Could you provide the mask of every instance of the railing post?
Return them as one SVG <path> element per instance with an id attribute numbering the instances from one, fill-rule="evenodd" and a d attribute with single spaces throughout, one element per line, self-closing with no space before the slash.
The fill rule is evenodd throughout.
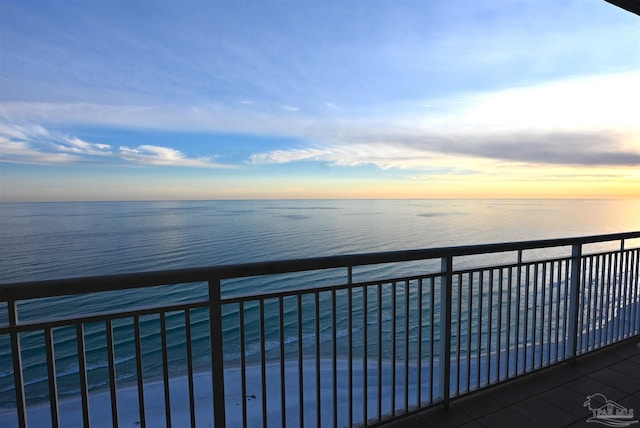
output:
<path id="1" fill-rule="evenodd" d="M 210 279 L 208 283 L 209 299 L 209 311 L 210 333 L 211 355 L 211 365 L 213 396 L 212 398 L 215 428 L 224 428 L 226 424 L 225 419 L 224 377 L 223 341 L 220 279 Z"/>
<path id="2" fill-rule="evenodd" d="M 565 349 L 565 356 L 569 358 L 572 363 L 576 361 L 577 351 L 578 321 L 579 310 L 580 310 L 578 303 L 579 299 L 580 271 L 582 254 L 582 244 L 577 243 L 572 245 L 571 269 L 571 274 L 569 287 L 569 307 L 568 312 L 570 316 L 569 322 L 568 340 L 567 349 Z"/>
<path id="3" fill-rule="evenodd" d="M 440 345 L 439 354 L 440 358 L 439 373 L 439 382 L 440 394 L 444 408 L 449 409 L 451 358 L 451 312 L 452 300 L 451 296 L 453 279 L 452 268 L 453 256 L 446 256 L 441 258 L 441 271 L 443 274 L 440 284 Z"/>
<path id="4" fill-rule="evenodd" d="M 10 300 L 7 302 L 9 319 L 9 325 L 13 330 L 10 335 L 11 337 L 11 342 L 13 365 L 14 380 L 16 400 L 16 408 L 18 419 L 18 426 L 22 427 L 26 427 L 26 404 L 25 399 L 24 384 L 22 376 L 23 372 L 21 349 L 20 345 L 19 334 L 15 329 L 18 323 L 17 304 L 16 300 Z"/>

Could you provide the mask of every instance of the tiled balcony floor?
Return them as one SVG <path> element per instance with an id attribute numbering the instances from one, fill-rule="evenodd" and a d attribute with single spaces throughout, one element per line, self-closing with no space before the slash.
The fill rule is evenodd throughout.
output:
<path id="1" fill-rule="evenodd" d="M 586 421 L 593 414 L 583 405 L 587 396 L 598 393 L 626 408 L 635 410 L 634 420 L 640 421 L 640 336 L 577 359 L 575 364 L 565 363 L 451 402 L 450 408 L 446 410 L 439 407 L 423 411 L 383 425 L 384 428 L 466 427 L 543 427 L 547 428 L 562 427 L 603 427 L 607 425 Z M 628 426 L 640 428 L 639 421 Z"/>

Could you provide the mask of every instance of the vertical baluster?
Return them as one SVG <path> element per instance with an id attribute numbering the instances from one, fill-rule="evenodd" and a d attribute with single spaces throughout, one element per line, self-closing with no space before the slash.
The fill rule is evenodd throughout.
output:
<path id="1" fill-rule="evenodd" d="M 141 428 L 146 426 L 145 406 L 144 399 L 144 379 L 142 361 L 141 334 L 140 321 L 139 316 L 135 315 L 133 320 L 134 326 L 135 349 L 136 355 L 136 375 L 138 394 L 138 404 L 140 423 Z"/>
<path id="2" fill-rule="evenodd" d="M 546 297 L 546 290 L 547 284 L 546 275 L 547 271 L 546 269 L 547 263 L 543 261 L 542 266 L 542 270 L 541 277 L 542 281 L 541 288 L 541 305 L 540 328 L 540 340 L 541 344 L 539 358 L 539 365 L 540 367 L 544 366 L 543 361 L 544 357 L 545 345 L 545 330 L 544 326 L 546 321 L 545 315 Z"/>
<path id="3" fill-rule="evenodd" d="M 368 417 L 368 396 L 369 398 L 368 389 L 368 286 L 362 286 L 363 294 L 363 368 L 363 421 L 365 425 L 367 425 Z"/>
<path id="4" fill-rule="evenodd" d="M 284 329 L 284 300 L 281 295 L 278 300 L 279 316 L 279 349 L 280 353 L 279 357 L 280 367 L 280 392 L 281 414 L 281 427 L 286 428 L 286 389 L 285 378 L 286 380 L 285 371 L 285 351 L 284 342 L 285 338 Z"/>
<path id="5" fill-rule="evenodd" d="M 549 271 L 549 294 L 548 298 L 549 302 L 548 307 L 547 334 L 547 364 L 551 364 L 552 345 L 553 325 L 552 321 L 553 321 L 554 298 L 554 285 L 555 267 L 555 263 L 556 262 L 552 261 L 548 263 L 550 267 Z"/>
<path id="6" fill-rule="evenodd" d="M 382 346 L 382 337 L 383 339 L 382 330 L 383 317 L 382 310 L 382 283 L 377 283 L 377 301 L 378 323 L 378 343 L 377 370 L 378 374 L 377 379 L 378 383 L 377 388 L 377 420 L 380 420 L 382 416 Z"/>
<path id="7" fill-rule="evenodd" d="M 559 335 L 560 327 L 560 319 L 561 293 L 560 295 L 562 280 L 562 259 L 558 263 L 556 287 L 556 306 L 555 329 L 555 354 L 554 361 L 558 362 L 559 358 L 559 340 L 561 336 Z M 582 306 L 583 305 L 579 305 L 579 311 Z M 582 293 L 579 294 L 582 295 Z"/>
<path id="8" fill-rule="evenodd" d="M 221 284 L 219 279 L 208 280 L 209 314 L 211 357 L 212 388 L 213 398 L 213 402 L 214 424 L 215 428 L 222 428 L 226 425 L 224 383 L 223 335 L 222 320 Z M 261 322 L 265 319 L 261 316 Z"/>
<path id="9" fill-rule="evenodd" d="M 563 342 L 564 350 L 560 357 L 564 358 L 566 355 L 566 350 L 569 334 L 569 324 L 568 303 L 570 292 L 570 259 L 565 259 L 565 282 L 564 293 L 563 324 L 564 322 L 563 331 Z M 578 320 L 584 320 L 584 313 L 586 310 L 584 302 L 587 290 L 585 289 L 586 273 L 586 258 L 582 264 L 582 272 L 581 281 L 582 285 L 581 290 L 581 315 Z M 583 324 L 577 329 L 580 333 L 580 338 L 581 340 L 585 333 Z M 577 348 L 581 353 L 583 349 L 582 344 Z"/>
<path id="10" fill-rule="evenodd" d="M 166 313 L 161 311 L 160 316 L 161 346 L 162 348 L 162 361 L 163 381 L 166 427 L 171 428 L 171 405 L 170 401 L 169 378 L 168 355 L 166 320 Z"/>
<path id="11" fill-rule="evenodd" d="M 628 250 L 628 273 L 629 277 L 628 281 L 629 287 L 629 299 L 628 322 L 626 328 L 627 336 L 633 336 L 635 332 L 634 325 L 635 315 L 636 311 L 635 310 L 636 302 L 635 297 L 634 274 L 634 270 L 635 250 Z"/>
<path id="12" fill-rule="evenodd" d="M 409 282 L 407 279 L 405 282 L 405 299 L 404 303 L 405 321 L 405 335 L 404 339 L 405 347 L 404 351 L 405 355 L 404 357 L 405 361 L 405 372 L 404 387 L 405 400 L 404 411 L 408 413 L 409 405 L 409 317 L 410 313 L 409 298 Z"/>
<path id="13" fill-rule="evenodd" d="M 261 364 L 261 377 L 262 399 L 262 412 L 263 426 L 266 428 L 268 424 L 267 396 L 266 375 L 266 352 L 265 321 L 265 303 L 264 299 L 260 299 L 259 311 L 260 313 L 260 342 Z"/>
<path id="14" fill-rule="evenodd" d="M 440 285 L 440 363 L 439 378 L 440 395 L 445 409 L 449 408 L 450 387 L 451 353 L 451 320 L 452 298 L 451 300 L 453 276 L 452 270 L 453 256 L 446 256 L 441 259 L 441 271 L 442 273 Z"/>
<path id="15" fill-rule="evenodd" d="M 633 318 L 635 326 L 634 325 L 633 333 L 636 334 L 640 333 L 640 307 L 637 306 L 640 301 L 640 249 L 634 251 L 635 269 L 635 275 L 632 276 L 635 278 L 635 284 L 633 288 L 634 292 L 634 297 L 633 301 L 636 303 L 633 306 Z"/>
<path id="16" fill-rule="evenodd" d="M 455 395 L 459 395 L 460 391 L 461 380 L 460 375 L 461 368 L 462 342 L 461 338 L 462 310 L 462 274 L 460 273 L 456 275 L 457 277 L 457 312 L 456 316 L 457 318 L 456 322 L 457 326 L 456 333 L 456 374 Z"/>
<path id="17" fill-rule="evenodd" d="M 78 367 L 80 383 L 80 391 L 83 419 L 83 427 L 88 428 L 90 425 L 90 419 L 88 393 L 89 395 L 88 386 L 86 364 L 86 353 L 84 335 L 84 324 L 76 324 L 76 331 L 77 349 L 78 357 Z M 144 428 L 144 419 L 141 417 L 141 427 Z"/>
<path id="18" fill-rule="evenodd" d="M 44 331 L 47 365 L 49 396 L 51 419 L 52 428 L 56 428 L 60 426 L 59 415 L 56 370 L 53 331 L 49 326 Z"/>
<path id="19" fill-rule="evenodd" d="M 302 294 L 297 294 L 297 308 L 298 340 L 298 383 L 299 399 L 298 403 L 299 411 L 299 426 L 302 428 L 304 425 L 304 373 L 303 336 L 303 329 L 302 306 Z"/>
<path id="20" fill-rule="evenodd" d="M 523 372 L 528 372 L 528 357 L 529 341 L 528 337 L 529 319 L 529 305 L 530 283 L 530 265 L 527 264 L 525 267 L 525 291 L 524 295 L 525 299 L 524 306 L 524 328 L 523 337 L 524 341 L 523 356 Z"/>
<path id="21" fill-rule="evenodd" d="M 391 293 L 392 318 L 391 321 L 392 325 L 391 342 L 392 351 L 391 364 L 391 412 L 392 416 L 396 415 L 396 344 L 396 323 L 397 319 L 396 308 L 396 283 L 395 281 L 390 285 L 392 286 Z"/>
<path id="22" fill-rule="evenodd" d="M 633 262 L 634 250 L 627 250 L 627 264 L 626 268 L 627 274 L 627 287 L 628 299 L 627 322 L 625 326 L 625 330 L 627 337 L 633 335 L 631 327 L 632 327 L 632 314 L 634 305 L 633 294 Z"/>
<path id="23" fill-rule="evenodd" d="M 607 267 L 606 294 L 607 298 L 606 303 L 606 316 L 605 320 L 606 322 L 604 334 L 605 334 L 605 339 L 604 343 L 609 345 L 610 341 L 610 335 L 609 333 L 612 323 L 610 320 L 612 317 L 612 309 L 614 302 L 611 295 L 614 287 L 612 285 L 612 264 L 613 266 L 612 258 L 612 254 L 608 252 L 607 257 Z"/>
<path id="24" fill-rule="evenodd" d="M 522 276 L 522 258 L 523 250 L 519 249 L 517 252 L 517 261 L 516 284 L 517 293 L 516 302 L 516 316 L 515 345 L 515 375 L 517 376 L 520 371 L 520 354 L 519 350 L 520 346 L 520 336 L 521 320 L 520 316 L 521 312 Z M 522 336 L 526 337 L 526 329 L 524 335 Z M 526 342 L 525 345 L 526 348 Z"/>
<path id="25" fill-rule="evenodd" d="M 587 345 L 584 350 L 588 351 L 594 349 L 595 345 L 595 324 L 596 310 L 597 294 L 594 289 L 595 285 L 593 276 L 594 268 L 594 256 L 589 256 L 588 261 L 589 259 L 588 290 L 588 294 L 589 304 L 587 308 L 587 323 L 588 321 L 587 330 Z"/>
<path id="26" fill-rule="evenodd" d="M 352 288 L 351 286 L 347 289 L 348 309 L 347 307 L 348 319 L 348 336 L 347 334 L 348 342 L 348 364 L 347 368 L 348 372 L 347 378 L 348 382 L 348 424 L 351 428 L 353 424 L 353 349 L 353 312 L 352 301 L 353 297 L 352 292 Z M 351 284 L 351 275 L 349 275 L 349 283 Z"/>
<path id="27" fill-rule="evenodd" d="M 191 324 L 190 309 L 185 309 L 184 313 L 185 325 L 186 359 L 187 357 L 187 372 L 189 403 L 189 408 L 190 426 L 194 428 L 196 427 L 195 405 L 194 381 L 193 360 L 192 339 Z M 241 361 L 242 363 L 244 353 L 241 353 Z"/>
<path id="28" fill-rule="evenodd" d="M 569 357 L 573 363 L 577 355 L 577 332 L 579 285 L 580 281 L 580 266 L 582 262 L 582 248 L 581 244 L 574 244 L 572 248 L 571 282 L 570 286 L 569 299 L 570 297 L 569 311 L 571 318 L 569 334 Z"/>
<path id="29" fill-rule="evenodd" d="M 493 318 L 493 269 L 489 269 L 489 279 L 488 277 L 489 286 L 488 316 L 487 347 L 487 376 L 486 383 L 487 385 L 491 384 L 491 365 L 492 356 L 491 358 L 492 348 L 492 340 Z"/>
<path id="30" fill-rule="evenodd" d="M 482 311 L 483 307 L 483 296 L 484 292 L 483 279 L 483 275 L 484 271 L 480 269 L 479 274 L 478 290 L 479 292 L 478 315 L 478 322 L 477 345 L 477 352 L 476 365 L 477 371 L 476 384 L 476 388 L 480 388 L 481 378 L 481 366 L 482 344 L 482 335 L 483 315 Z"/>
<path id="31" fill-rule="evenodd" d="M 596 257 L 596 268 L 595 272 L 596 280 L 596 289 L 598 296 L 598 313 L 596 319 L 596 324 L 595 328 L 597 332 L 597 339 L 595 348 L 598 348 L 602 346 L 602 336 L 603 338 L 602 329 L 603 318 L 604 304 L 604 273 L 605 270 L 604 265 L 604 257 L 600 255 Z"/>
<path id="32" fill-rule="evenodd" d="M 584 341 L 588 339 L 588 328 L 585 329 L 585 322 L 588 310 L 588 289 L 586 288 L 587 274 L 587 268 L 588 258 L 585 257 L 581 265 L 581 275 L 579 299 L 579 311 L 577 331 L 579 332 L 577 347 L 578 353 L 585 349 Z M 565 266 L 564 264 L 565 274 L 564 300 L 563 325 L 563 335 L 561 336 L 564 340 L 565 352 L 560 357 L 566 354 L 566 346 L 568 334 L 567 312 L 569 292 L 569 272 L 567 260 L 565 260 Z"/>
<path id="33" fill-rule="evenodd" d="M 615 326 L 614 335 L 616 341 L 620 340 L 620 336 L 621 326 L 624 322 L 625 303 L 623 295 L 624 295 L 623 263 L 624 255 L 624 240 L 620 240 L 620 251 L 616 254 L 617 260 L 616 269 L 617 267 L 616 282 L 617 298 L 615 301 L 618 308 Z"/>
<path id="34" fill-rule="evenodd" d="M 503 277 L 504 275 L 503 268 L 499 268 L 498 271 L 499 276 L 498 285 L 498 307 L 497 330 L 497 334 L 496 349 L 497 353 L 496 372 L 496 380 L 499 382 L 501 379 L 501 368 L 502 346 L 501 334 L 502 330 L 503 299 Z"/>
<path id="35" fill-rule="evenodd" d="M 624 313 L 622 326 L 621 331 L 621 335 L 623 339 L 629 336 L 628 326 L 629 317 L 630 313 L 631 303 L 629 292 L 630 292 L 629 285 L 629 260 L 631 253 L 625 250 L 623 253 L 624 263 L 623 271 L 622 273 L 623 277 L 624 291 L 624 300 L 623 305 Z"/>
<path id="36" fill-rule="evenodd" d="M 239 303 L 239 318 L 240 352 L 241 389 L 242 413 L 243 428 L 248 426 L 247 403 L 247 391 L 246 368 L 246 352 L 245 343 L 246 339 L 245 324 L 245 302 L 243 301 Z"/>
<path id="37" fill-rule="evenodd" d="M 18 323 L 18 317 L 17 302 L 14 300 L 7 301 L 9 326 L 12 328 L 11 333 L 11 344 L 13 364 L 14 387 L 16 398 L 16 408 L 19 426 L 23 427 L 27 426 L 26 402 L 25 397 L 23 375 L 23 369 L 21 347 L 19 334 L 16 330 Z"/>
<path id="38" fill-rule="evenodd" d="M 537 324 L 538 302 L 538 268 L 539 264 L 537 263 L 533 265 L 533 280 L 534 284 L 533 291 L 533 296 L 534 302 L 533 306 L 532 325 L 532 369 L 536 369 L 537 335 Z"/>
<path id="39" fill-rule="evenodd" d="M 417 324 L 418 330 L 417 335 L 418 339 L 417 344 L 417 392 L 417 406 L 422 406 L 422 352 L 423 330 L 423 300 L 424 296 L 423 291 L 423 278 L 419 278 L 417 286 L 418 286 L 417 313 Z"/>
<path id="40" fill-rule="evenodd" d="M 507 310 L 506 333 L 506 354 L 505 375 L 506 379 L 510 377 L 511 334 L 511 318 L 512 296 L 512 281 L 513 269 L 510 265 L 507 270 L 508 274 L 507 287 L 508 287 L 507 300 Z M 516 326 L 517 329 L 517 323 Z"/>
<path id="41" fill-rule="evenodd" d="M 435 376 L 434 371 L 435 371 L 434 364 L 435 342 L 435 330 L 435 278 L 431 276 L 430 281 L 430 306 L 429 310 L 430 314 L 430 363 L 429 394 L 429 399 L 432 404 L 434 401 L 434 380 Z"/>
<path id="42" fill-rule="evenodd" d="M 321 383 L 320 348 L 320 296 L 318 291 L 314 293 L 315 298 L 314 302 L 315 304 L 315 326 L 316 368 L 316 411 L 317 427 L 321 428 L 321 417 L 322 413 L 321 398 Z"/>
<path id="43" fill-rule="evenodd" d="M 620 303 L 619 286 L 619 278 L 618 274 L 619 264 L 619 253 L 613 253 L 612 256 L 613 261 L 612 264 L 611 290 L 612 298 L 610 308 L 611 308 L 610 337 L 610 344 L 617 340 L 616 334 L 617 326 L 619 322 Z"/>
<path id="44" fill-rule="evenodd" d="M 472 323 L 473 315 L 472 317 L 473 304 L 472 306 L 473 298 L 473 272 L 469 272 L 467 275 L 468 281 L 468 287 L 467 328 L 467 346 L 466 377 L 467 381 L 466 388 L 466 392 L 470 391 L 471 387 L 471 357 L 472 335 Z"/>
<path id="45" fill-rule="evenodd" d="M 338 424 L 338 400 L 337 393 L 338 395 L 337 382 L 337 314 L 336 293 L 336 289 L 331 289 L 332 313 L 333 338 L 332 373 L 332 393 L 333 415 L 333 424 L 334 428 L 337 428 Z"/>
<path id="46" fill-rule="evenodd" d="M 632 257 L 630 270 L 631 272 L 631 278 L 632 299 L 633 303 L 632 308 L 632 313 L 630 323 L 630 334 L 633 335 L 637 334 L 640 330 L 640 312 L 638 309 L 638 305 L 640 301 L 640 249 L 632 250 Z"/>
<path id="47" fill-rule="evenodd" d="M 108 319 L 105 323 L 108 359 L 109 382 L 110 390 L 112 425 L 115 428 L 119 427 L 118 418 L 118 409 L 116 389 L 116 382 L 115 361 L 114 350 L 113 331 L 112 320 Z"/>

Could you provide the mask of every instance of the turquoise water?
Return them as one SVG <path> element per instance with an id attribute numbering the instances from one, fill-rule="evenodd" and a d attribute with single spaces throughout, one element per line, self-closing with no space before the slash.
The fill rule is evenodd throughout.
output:
<path id="1" fill-rule="evenodd" d="M 613 233 L 640 229 L 640 201 L 486 200 L 321 200 L 313 201 L 229 201 L 0 204 L 0 283 L 193 267 L 346 254 Z M 111 293 L 98 297 L 78 296 L 27 303 L 20 306 L 20 320 L 57 317 L 74 313 L 133 307 L 143 302 L 163 303 L 197 300 L 207 294 L 204 284 L 166 286 L 152 290 Z M 329 271 L 320 273 L 223 283 L 223 295 L 270 291 L 293 287 L 341 283 L 343 272 Z M 31 403 L 47 399 L 43 334 L 22 335 L 27 396 Z M 62 328 L 55 331 L 57 365 L 61 395 L 72 395 L 78 392 L 75 329 Z M 93 389 L 107 385 L 104 324 L 86 326 L 88 371 Z M 118 379 L 124 382 L 135 379 L 133 328 L 131 319 L 114 322 Z M 160 376 L 162 368 L 158 354 L 160 347 L 159 320 L 157 315 L 141 318 L 146 377 Z M 170 371 L 178 373 L 185 368 L 184 313 L 167 314 Z M 191 314 L 195 366 L 205 367 L 209 359 L 208 324 L 206 310 L 194 310 Z M 2 337 L 0 343 L 0 407 L 13 405 L 13 385 L 8 338 Z M 246 311 L 248 329 L 246 354 L 250 362 L 259 361 L 258 306 L 249 304 Z M 279 354 L 277 302 L 267 302 L 267 356 Z M 331 343 L 331 302 L 322 297 L 320 343 Z M 229 327 L 225 332 L 227 359 L 232 365 L 239 356 L 237 328 Z M 302 325 L 303 348 L 311 353 L 316 341 L 311 317 Z M 362 343 L 362 309 L 356 306 L 352 331 L 357 353 Z M 374 274 L 395 275 L 395 267 L 383 266 L 356 272 L 362 280 Z M 298 334 L 295 326 L 286 326 L 285 340 L 287 352 L 297 349 Z M 337 331 L 339 353 L 344 351 L 348 328 Z M 227 308 L 223 316 L 229 326 L 237 317 L 237 308 Z M 292 320 L 296 315 L 295 301 L 285 302 L 285 312 Z M 381 328 L 388 334 L 390 315 L 386 310 Z M 313 300 L 303 299 L 304 312 L 313 311 Z M 345 307 L 346 297 L 338 294 L 337 307 Z M 344 310 L 337 313 L 339 325 L 345 326 Z M 6 323 L 6 308 L 1 308 L 0 322 Z M 416 293 L 414 285 L 409 290 L 413 302 Z M 384 289 L 385 302 L 392 291 Z M 373 324 L 368 334 L 377 334 Z M 407 314 L 413 322 L 416 312 Z"/>

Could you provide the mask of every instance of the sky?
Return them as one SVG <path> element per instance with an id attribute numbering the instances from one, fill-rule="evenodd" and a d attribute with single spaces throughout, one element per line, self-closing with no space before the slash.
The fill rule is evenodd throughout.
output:
<path id="1" fill-rule="evenodd" d="M 94 1 L 0 0 L 0 201 L 149 200 L 301 198 L 640 198 L 640 17 L 600 0 L 419 0 Z"/>

